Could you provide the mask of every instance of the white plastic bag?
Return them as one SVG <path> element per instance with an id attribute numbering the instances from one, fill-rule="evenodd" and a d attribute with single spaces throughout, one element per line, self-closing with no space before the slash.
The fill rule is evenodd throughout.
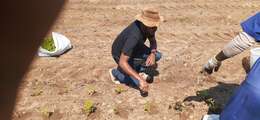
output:
<path id="1" fill-rule="evenodd" d="M 52 37 L 54 41 L 55 49 L 54 51 L 49 51 L 40 47 L 38 51 L 38 56 L 46 57 L 59 56 L 61 55 L 68 50 L 72 48 L 72 47 L 71 43 L 69 39 L 63 35 L 55 32 L 52 32 Z"/>
<path id="2" fill-rule="evenodd" d="M 220 116 L 216 114 L 213 114 L 209 115 L 204 115 L 203 120 L 219 120 L 220 118 L 219 119 Z"/>

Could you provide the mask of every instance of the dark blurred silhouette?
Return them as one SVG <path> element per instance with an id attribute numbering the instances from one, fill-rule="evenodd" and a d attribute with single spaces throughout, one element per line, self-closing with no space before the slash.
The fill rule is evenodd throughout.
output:
<path id="1" fill-rule="evenodd" d="M 22 79 L 26 73 L 35 55 L 42 40 L 49 30 L 54 22 L 65 3 L 65 0 L 6 0 L 1 2 L 0 13 L 1 17 L 0 22 L 1 26 L 0 30 L 1 36 L 0 34 L 1 45 L 0 50 L 2 54 L 1 56 L 0 63 L 1 70 L 0 71 L 0 120 L 10 120 L 14 107 L 17 93 L 19 85 Z"/>

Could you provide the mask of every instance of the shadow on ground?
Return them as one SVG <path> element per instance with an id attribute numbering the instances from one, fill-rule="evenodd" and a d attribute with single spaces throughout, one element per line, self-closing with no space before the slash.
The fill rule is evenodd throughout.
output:
<path id="1" fill-rule="evenodd" d="M 196 92 L 196 96 L 190 96 L 185 98 L 184 101 L 185 102 L 195 101 L 200 102 L 204 102 L 208 105 L 209 109 L 208 110 L 208 114 L 220 114 L 223 109 L 225 105 L 226 104 L 233 93 L 238 87 L 240 85 L 236 84 L 229 84 L 221 82 L 218 82 L 218 85 L 214 87 L 212 87 L 208 89 L 201 90 Z"/>

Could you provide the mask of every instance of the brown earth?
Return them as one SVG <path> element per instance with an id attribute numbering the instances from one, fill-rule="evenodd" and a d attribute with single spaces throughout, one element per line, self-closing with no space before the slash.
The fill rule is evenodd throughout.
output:
<path id="1" fill-rule="evenodd" d="M 125 119 L 134 120 L 200 120 L 203 115 L 209 112 L 208 107 L 204 102 L 196 100 L 196 91 L 208 89 L 220 104 L 224 105 L 232 92 L 244 79 L 245 73 L 242 67 L 242 58 L 249 55 L 247 52 L 225 61 L 219 71 L 211 76 L 203 76 L 199 72 L 203 64 L 211 57 L 215 54 L 240 31 L 240 27 L 239 23 L 255 13 L 260 9 L 260 0 L 147 0 L 69 0 L 62 13 L 51 31 L 55 31 L 64 34 L 72 41 L 74 48 L 67 53 L 57 58 L 42 58 L 36 57 L 32 65 L 21 86 L 13 119 L 18 120 L 84 120 L 88 119 L 95 120 L 121 120 Z M 159 7 L 164 20 L 157 33 L 157 37 L 159 49 L 163 54 L 163 58 L 159 63 L 159 70 L 160 74 L 150 86 L 149 96 L 144 98 L 140 96 L 139 91 L 126 87 L 127 91 L 120 94 L 115 93 L 116 86 L 109 80 L 108 69 L 116 66 L 111 56 L 111 45 L 117 34 L 134 20 L 134 16 L 140 12 L 140 9 L 148 5 Z M 85 100 L 92 100 L 97 108 L 96 111 L 88 116 L 82 111 Z M 187 106 L 181 111 L 174 109 L 175 102 L 186 100 L 187 98 L 192 105 Z M 146 102 L 152 102 L 156 108 L 156 113 L 150 114 L 143 110 Z M 88 93 L 90 87 L 96 91 L 94 95 Z M 113 110 L 118 107 L 119 114 Z"/>

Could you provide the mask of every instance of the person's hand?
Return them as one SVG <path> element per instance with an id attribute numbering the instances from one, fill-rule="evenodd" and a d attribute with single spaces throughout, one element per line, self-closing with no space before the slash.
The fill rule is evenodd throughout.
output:
<path id="1" fill-rule="evenodd" d="M 148 57 L 146 61 L 146 66 L 151 66 L 155 65 L 155 54 L 153 53 L 151 53 Z"/>
<path id="2" fill-rule="evenodd" d="M 209 59 L 207 63 L 203 66 L 203 68 L 202 72 L 207 72 L 205 73 L 211 74 L 214 72 L 212 71 L 217 72 L 221 65 L 221 61 L 219 61 L 214 57 L 210 59 Z"/>
<path id="3" fill-rule="evenodd" d="M 140 83 L 140 87 L 139 85 L 140 89 L 141 90 L 144 92 L 148 92 L 149 87 L 148 83 L 144 80 L 141 80 Z"/>

